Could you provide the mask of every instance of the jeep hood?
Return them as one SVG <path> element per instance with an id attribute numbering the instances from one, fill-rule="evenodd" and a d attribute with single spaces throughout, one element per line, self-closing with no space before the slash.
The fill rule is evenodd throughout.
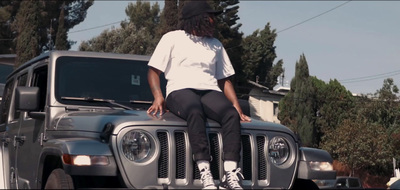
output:
<path id="1" fill-rule="evenodd" d="M 188 124 L 184 120 L 169 112 L 160 117 L 149 115 L 146 111 L 124 110 L 102 110 L 100 111 L 76 111 L 63 114 L 56 118 L 52 124 L 52 129 L 60 131 L 76 131 L 97 132 L 101 132 L 106 124 L 111 123 L 116 127 L 113 133 L 118 133 L 119 130 L 125 127 L 134 126 L 160 126 L 160 128 L 165 127 L 184 127 Z M 287 133 L 293 135 L 293 132 L 285 126 L 279 124 L 252 119 L 252 122 L 242 122 L 241 124 L 243 129 L 247 129 L 267 131 L 277 131 Z M 220 128 L 220 125 L 216 122 L 209 119 L 207 122 L 208 127 L 216 128 Z"/>

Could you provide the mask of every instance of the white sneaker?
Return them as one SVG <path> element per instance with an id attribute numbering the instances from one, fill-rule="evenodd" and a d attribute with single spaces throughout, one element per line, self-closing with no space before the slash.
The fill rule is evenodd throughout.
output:
<path id="1" fill-rule="evenodd" d="M 202 189 L 217 189 L 216 185 L 215 185 L 213 177 L 211 171 L 210 172 L 209 168 L 205 168 L 201 170 L 200 173 L 201 176 L 200 179 L 202 183 L 203 187 Z"/>
<path id="2" fill-rule="evenodd" d="M 240 172 L 240 168 L 238 168 L 232 171 L 225 172 L 225 175 L 224 175 L 220 184 L 220 189 L 230 189 L 239 190 L 243 190 L 243 189 L 240 184 L 240 180 L 245 178 L 243 176 Z M 239 177 L 241 177 L 242 178 L 240 179 Z"/>

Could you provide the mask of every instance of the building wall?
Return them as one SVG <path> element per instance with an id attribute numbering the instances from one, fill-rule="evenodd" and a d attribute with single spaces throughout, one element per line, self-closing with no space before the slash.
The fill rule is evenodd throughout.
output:
<path id="1" fill-rule="evenodd" d="M 284 97 L 282 95 L 267 93 L 263 92 L 263 90 L 258 88 L 253 88 L 249 94 L 250 113 L 253 118 L 258 119 L 263 121 L 267 121 L 276 123 L 280 123 L 278 116 L 279 111 L 278 107 L 280 99 Z"/>

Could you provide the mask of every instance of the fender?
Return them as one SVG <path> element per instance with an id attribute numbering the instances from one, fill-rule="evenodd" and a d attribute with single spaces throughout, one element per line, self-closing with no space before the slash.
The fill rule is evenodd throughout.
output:
<path id="1" fill-rule="evenodd" d="M 110 149 L 108 144 L 106 144 L 94 139 L 74 138 L 72 139 L 53 139 L 46 142 L 45 146 L 46 147 L 42 149 L 38 171 L 38 177 L 42 178 L 47 179 L 47 174 L 43 171 L 46 169 L 52 169 L 50 168 L 45 168 L 45 166 L 49 165 L 53 167 L 57 167 L 60 163 L 66 173 L 71 175 L 94 176 L 117 176 L 117 166 L 112 153 Z M 107 157 L 108 161 L 108 165 L 83 165 L 85 166 L 66 163 L 63 157 L 65 155 L 72 155 L 76 156 L 80 155 L 85 156 L 99 156 L 99 155 Z M 40 183 L 44 180 L 39 179 Z M 40 187 L 40 184 L 37 185 Z"/>
<path id="2" fill-rule="evenodd" d="M 336 171 L 332 169 L 332 166 L 333 160 L 331 156 L 327 151 L 319 149 L 303 147 L 302 146 L 299 150 L 300 154 L 300 158 L 298 172 L 297 174 L 298 178 L 303 179 L 335 179 L 336 177 Z"/>

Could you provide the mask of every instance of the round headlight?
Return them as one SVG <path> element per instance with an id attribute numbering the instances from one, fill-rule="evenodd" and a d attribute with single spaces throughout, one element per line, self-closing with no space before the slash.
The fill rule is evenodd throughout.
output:
<path id="1" fill-rule="evenodd" d="M 268 153 L 270 158 L 273 163 L 277 165 L 281 165 L 285 163 L 289 158 L 290 154 L 290 148 L 286 140 L 282 137 L 273 137 L 270 141 L 268 146 L 269 150 Z"/>
<path id="2" fill-rule="evenodd" d="M 151 149 L 151 141 L 148 135 L 140 131 L 138 131 L 132 130 L 125 134 L 122 139 L 122 151 L 126 158 L 132 161 L 140 161 L 148 157 L 150 153 Z"/>

